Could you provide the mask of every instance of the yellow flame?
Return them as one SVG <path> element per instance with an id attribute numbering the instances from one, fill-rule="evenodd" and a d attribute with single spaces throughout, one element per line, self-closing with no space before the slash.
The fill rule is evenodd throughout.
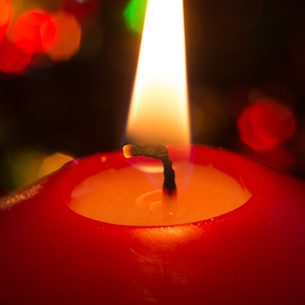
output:
<path id="1" fill-rule="evenodd" d="M 186 66 L 185 38 L 183 0 L 148 0 L 147 8 L 138 66 L 129 115 L 127 129 L 127 139 L 132 142 L 137 143 L 151 143 L 155 142 L 167 144 L 190 144 L 190 136 Z"/>

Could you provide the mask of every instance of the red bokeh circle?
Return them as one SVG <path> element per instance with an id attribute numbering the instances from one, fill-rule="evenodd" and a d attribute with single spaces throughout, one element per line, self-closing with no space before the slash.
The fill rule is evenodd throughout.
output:
<path id="1" fill-rule="evenodd" d="M 292 137 L 295 132 L 296 126 L 296 120 L 291 110 L 285 105 L 268 98 L 264 98 L 244 109 L 238 120 L 238 127 L 241 139 L 247 145 L 254 150 L 261 151 L 266 151 L 274 149 L 276 146 Z"/>
<path id="2" fill-rule="evenodd" d="M 14 41 L 18 47 L 28 53 L 43 53 L 47 51 L 54 43 L 57 29 L 55 24 L 52 18 L 48 13 L 38 10 L 32 10 L 18 17 L 13 28 L 13 37 Z"/>
<path id="3" fill-rule="evenodd" d="M 25 52 L 19 48 L 13 43 L 8 40 L 4 40 L 0 45 L 0 71 L 4 72 L 5 73 L 19 73 L 21 72 L 30 64 L 31 60 L 31 56 L 30 54 Z"/>

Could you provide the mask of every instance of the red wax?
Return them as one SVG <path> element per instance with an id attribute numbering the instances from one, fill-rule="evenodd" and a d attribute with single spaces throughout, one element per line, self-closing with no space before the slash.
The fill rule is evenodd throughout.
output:
<path id="1" fill-rule="evenodd" d="M 107 162 L 101 161 L 105 155 L 99 154 L 73 162 L 55 174 L 27 189 L 0 200 L 0 304 L 61 305 L 80 305 L 121 304 L 144 305 L 149 304 L 172 305 L 305 305 L 305 183 L 296 179 L 271 170 L 236 154 L 211 148 L 193 147 L 191 159 L 195 164 L 212 165 L 243 183 L 252 194 L 251 200 L 238 209 L 213 219 L 186 225 L 162 227 L 130 227 L 107 224 L 78 215 L 67 206 L 73 189 L 84 180 L 110 167 L 123 168 L 128 163 L 120 153 L 107 154 Z"/>

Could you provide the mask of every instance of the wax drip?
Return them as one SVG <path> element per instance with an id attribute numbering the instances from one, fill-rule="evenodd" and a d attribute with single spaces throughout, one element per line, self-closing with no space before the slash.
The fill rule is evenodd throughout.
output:
<path id="1" fill-rule="evenodd" d="M 175 173 L 172 166 L 172 162 L 169 158 L 169 154 L 167 148 L 160 144 L 152 144 L 140 145 L 138 144 L 134 145 L 128 144 L 123 147 L 123 153 L 126 158 L 130 158 L 140 156 L 156 159 L 161 161 L 163 165 L 164 169 L 164 175 L 163 192 L 173 197 L 176 193 L 177 189 L 175 181 Z"/>

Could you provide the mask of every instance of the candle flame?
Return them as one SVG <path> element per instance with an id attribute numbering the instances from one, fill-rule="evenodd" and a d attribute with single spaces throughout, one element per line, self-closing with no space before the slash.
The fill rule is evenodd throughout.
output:
<path id="1" fill-rule="evenodd" d="M 183 0 L 148 0 L 143 34 L 137 72 L 133 92 L 127 127 L 127 138 L 129 142 L 138 143 L 150 143 L 179 144 L 188 145 L 190 142 L 190 136 L 186 66 L 185 40 L 184 19 Z"/>

